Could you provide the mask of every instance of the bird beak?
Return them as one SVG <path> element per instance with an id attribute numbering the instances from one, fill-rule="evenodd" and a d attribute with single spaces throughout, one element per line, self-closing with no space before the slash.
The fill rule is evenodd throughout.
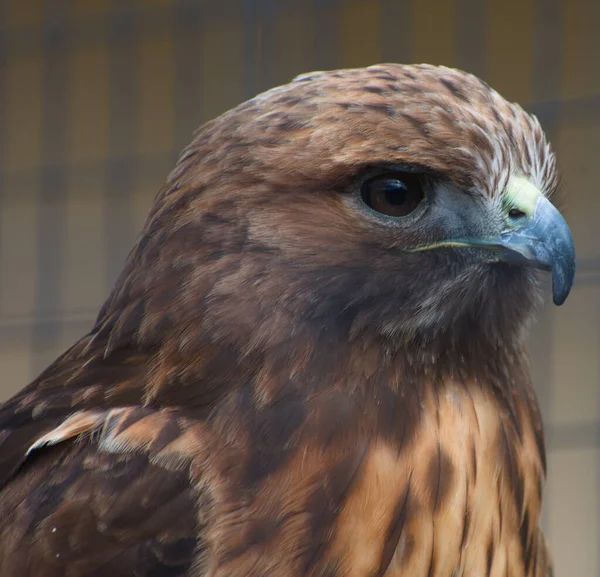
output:
<path id="1" fill-rule="evenodd" d="M 527 179 L 521 176 L 512 176 L 503 197 L 504 226 L 496 237 L 486 238 L 459 238 L 408 249 L 412 252 L 444 247 L 471 247 L 488 249 L 495 254 L 495 258 L 499 261 L 551 271 L 553 283 L 553 300 L 556 305 L 563 305 L 573 285 L 575 270 L 575 254 L 573 242 L 568 225 L 560 213 L 540 191 Z"/>
<path id="2" fill-rule="evenodd" d="M 550 271 L 552 272 L 553 300 L 557 306 L 564 303 L 572 287 L 575 273 L 575 254 L 573 241 L 568 225 L 560 213 L 542 193 L 524 177 L 512 177 L 505 195 L 507 211 L 506 228 L 500 235 L 496 245 L 500 250 L 500 260 Z M 510 216 L 513 211 L 519 212 L 520 217 L 516 218 Z"/>

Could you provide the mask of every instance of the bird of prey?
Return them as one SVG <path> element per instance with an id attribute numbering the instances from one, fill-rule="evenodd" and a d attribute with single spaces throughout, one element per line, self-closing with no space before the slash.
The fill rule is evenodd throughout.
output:
<path id="1" fill-rule="evenodd" d="M 574 279 L 574 247 L 567 224 L 553 203 L 558 182 L 555 158 L 537 120 L 472 75 L 445 67 L 391 65 L 307 74 L 249 100 L 200 128 L 159 194 L 118 281 L 91 330 L 0 409 L 0 577 L 76 577 L 211 577 L 272 576 L 539 577 L 551 574 L 551 564 L 539 523 L 545 472 L 544 436 L 524 348 L 524 333 L 540 295 L 539 268 L 551 272 L 555 304 L 565 301 Z"/>

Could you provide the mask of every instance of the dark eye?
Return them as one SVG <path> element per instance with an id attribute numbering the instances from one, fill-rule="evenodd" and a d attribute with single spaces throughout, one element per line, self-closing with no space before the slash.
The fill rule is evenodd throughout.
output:
<path id="1" fill-rule="evenodd" d="M 376 176 L 364 182 L 361 191 L 362 198 L 366 205 L 380 213 L 393 217 L 404 217 L 413 212 L 420 204 L 424 197 L 422 182 L 422 176 L 416 173 L 390 173 Z"/>

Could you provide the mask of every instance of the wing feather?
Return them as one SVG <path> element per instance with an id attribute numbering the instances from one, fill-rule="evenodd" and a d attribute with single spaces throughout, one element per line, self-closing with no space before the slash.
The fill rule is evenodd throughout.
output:
<path id="1" fill-rule="evenodd" d="M 110 574 L 114 577 L 130 575 L 175 577 L 186 573 L 201 549 L 202 532 L 198 524 L 198 508 L 202 502 L 190 480 L 190 460 L 181 457 L 182 444 L 178 444 L 180 452 L 170 460 L 157 458 L 158 454 L 188 432 L 190 421 L 173 411 L 152 411 L 130 406 L 103 411 L 78 411 L 34 441 L 21 464 L 21 470 L 4 489 L 0 501 L 0 576 L 31 575 L 78 577 Z"/>

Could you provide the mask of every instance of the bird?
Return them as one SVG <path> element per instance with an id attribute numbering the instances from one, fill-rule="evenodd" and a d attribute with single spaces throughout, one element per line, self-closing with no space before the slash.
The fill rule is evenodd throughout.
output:
<path id="1" fill-rule="evenodd" d="M 157 195 L 139 236 L 92 328 L 29 384 L 0 407 L 0 577 L 283 576 L 539 577 L 552 575 L 552 562 L 540 521 L 546 470 L 543 423 L 533 386 L 525 339 L 550 274 L 554 304 L 564 303 L 575 279 L 575 252 L 570 230 L 559 209 L 561 189 L 555 155 L 538 120 L 472 74 L 443 66 L 382 64 L 362 68 L 312 72 L 254 97 L 201 126 Z"/>

